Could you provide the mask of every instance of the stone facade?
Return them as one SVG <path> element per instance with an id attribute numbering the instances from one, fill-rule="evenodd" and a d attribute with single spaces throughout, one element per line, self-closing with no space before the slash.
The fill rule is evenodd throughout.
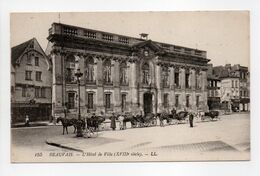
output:
<path id="1" fill-rule="evenodd" d="M 120 113 L 125 112 L 139 113 L 141 111 L 143 114 L 152 112 L 156 113 L 164 111 L 169 111 L 173 108 L 180 110 L 200 110 L 205 111 L 208 109 L 207 102 L 207 66 L 208 60 L 204 51 L 156 42 L 146 39 L 141 39 L 88 29 L 57 23 L 53 23 L 49 30 L 47 54 L 51 59 L 53 64 L 53 83 L 52 87 L 53 91 L 52 97 L 53 109 L 53 115 L 63 116 L 65 112 L 76 115 L 78 111 L 78 98 L 80 98 L 80 104 L 81 112 L 84 116 L 90 112 L 100 113 L 101 111 L 107 114 L 114 112 Z M 80 95 L 78 95 L 78 86 L 76 82 L 75 72 L 79 69 L 83 74 L 80 81 Z"/>
<path id="2" fill-rule="evenodd" d="M 35 38 L 32 39 L 12 48 L 11 69 L 11 96 L 12 118 L 12 122 L 20 122 L 24 121 L 26 113 L 28 115 L 31 121 L 42 120 L 49 120 L 51 113 L 52 84 L 51 77 L 51 64 L 48 59 L 44 52 Z"/>

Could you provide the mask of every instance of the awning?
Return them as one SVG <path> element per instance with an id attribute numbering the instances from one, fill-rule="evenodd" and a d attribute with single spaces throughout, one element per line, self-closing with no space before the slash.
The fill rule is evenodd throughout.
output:
<path id="1" fill-rule="evenodd" d="M 19 108 L 17 107 L 22 108 L 32 108 L 39 107 L 39 104 L 34 104 L 20 103 L 12 103 L 11 106 L 13 108 Z"/>

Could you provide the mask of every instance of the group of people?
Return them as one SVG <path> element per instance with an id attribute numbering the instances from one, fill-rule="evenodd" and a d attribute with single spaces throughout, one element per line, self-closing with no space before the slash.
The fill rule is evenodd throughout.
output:
<path id="1" fill-rule="evenodd" d="M 119 128 L 120 130 L 124 130 L 125 129 L 124 122 L 124 116 L 122 114 L 117 116 L 116 117 L 115 113 L 112 113 L 112 116 L 110 118 L 111 121 L 110 126 L 113 131 L 116 129 L 116 120 L 118 120 L 119 124 Z"/>

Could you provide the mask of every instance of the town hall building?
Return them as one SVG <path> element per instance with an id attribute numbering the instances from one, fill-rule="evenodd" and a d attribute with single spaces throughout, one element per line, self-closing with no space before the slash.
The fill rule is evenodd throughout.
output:
<path id="1" fill-rule="evenodd" d="M 207 64 L 209 60 L 206 55 L 206 51 L 199 50 L 175 45 L 157 42 L 148 39 L 148 34 L 140 34 L 141 38 L 137 38 L 89 29 L 58 23 L 53 23 L 49 31 L 48 41 L 49 41 L 46 53 L 50 58 L 53 65 L 52 70 L 53 75 L 52 79 L 52 107 L 53 115 L 63 116 L 66 112 L 72 115 L 78 113 L 78 101 L 80 98 L 80 108 L 82 116 L 95 112 L 97 114 L 104 112 L 105 114 L 130 112 L 135 113 L 156 113 L 164 111 L 168 112 L 174 108 L 178 110 L 208 111 L 207 100 Z M 80 80 L 80 85 L 78 90 L 77 79 L 74 74 L 79 70 L 83 75 Z"/>

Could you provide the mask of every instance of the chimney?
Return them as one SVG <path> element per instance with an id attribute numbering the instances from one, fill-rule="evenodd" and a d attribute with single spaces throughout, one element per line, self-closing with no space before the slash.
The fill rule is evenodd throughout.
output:
<path id="1" fill-rule="evenodd" d="M 139 34 L 141 39 L 148 40 L 148 35 L 150 34 L 142 33 L 140 34 Z"/>

